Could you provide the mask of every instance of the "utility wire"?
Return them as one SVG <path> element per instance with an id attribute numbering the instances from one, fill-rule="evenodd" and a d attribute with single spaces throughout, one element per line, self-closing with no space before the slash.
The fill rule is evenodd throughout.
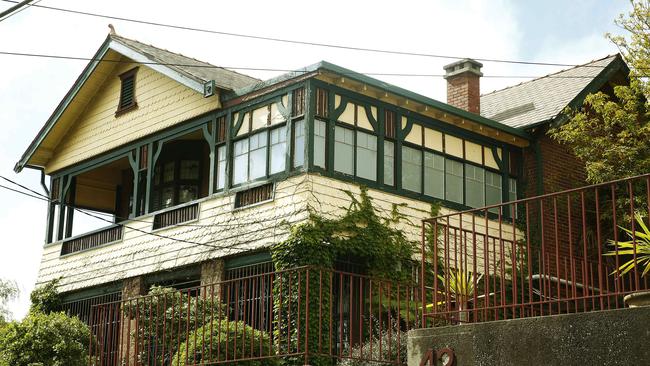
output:
<path id="1" fill-rule="evenodd" d="M 221 227 L 225 227 L 229 228 L 237 226 L 262 224 L 269 222 L 278 222 L 277 218 L 265 219 L 250 221 L 240 221 L 227 224 L 222 224 L 217 223 L 209 224 L 184 224 L 182 223 L 174 225 L 180 227 L 195 227 L 200 228 Z M 24 192 L 17 191 L 17 192 L 49 202 L 49 203 L 56 202 L 64 207 L 69 207 L 78 210 L 86 210 L 88 209 L 71 204 L 69 204 L 52 200 L 47 196 L 39 192 L 0 175 L 0 178 L 10 183 L 20 187 L 32 193 L 33 194 L 27 194 Z M 113 214 L 101 212 L 93 211 L 93 215 L 101 215 L 108 216 L 121 221 L 130 221 L 150 224 L 152 222 L 135 218 L 121 217 Z M 103 219 L 101 220 L 105 221 L 108 219 Z M 108 222 L 114 223 L 112 220 Z M 33 195 L 39 196 L 35 197 Z"/>
<path id="2" fill-rule="evenodd" d="M 148 235 L 154 236 L 159 238 L 171 240 L 182 243 L 209 247 L 215 249 L 226 249 L 238 246 L 239 243 L 227 246 L 220 246 L 180 239 L 147 231 L 137 228 L 122 224 L 125 228 L 142 233 Z M 53 202 L 49 198 L 41 197 L 28 193 L 19 191 L 3 185 L 0 185 L 0 187 L 14 192 L 22 194 L 26 196 L 48 202 Z M 80 212 L 91 217 L 107 222 L 111 224 L 116 224 L 112 221 L 84 210 L 76 207 L 71 207 L 76 211 Z M 11 181 L 4 177 L 2 178 L 6 180 Z"/>
<path id="3" fill-rule="evenodd" d="M 188 64 L 172 63 L 150 62 L 138 62 L 144 65 L 153 65 L 183 67 L 202 68 L 216 68 L 236 70 L 255 71 L 284 72 L 288 72 L 302 74 L 310 72 L 304 69 L 257 68 L 251 67 L 225 66 L 218 66 L 207 64 Z M 132 61 L 73 56 L 32 53 L 5 51 L 0 51 L 0 55 L 17 56 L 56 59 L 68 60 L 91 61 L 114 63 L 132 63 Z M 516 75 L 484 75 L 483 78 L 521 78 L 532 79 L 544 77 L 546 78 L 573 79 L 594 78 L 596 75 L 564 75 L 551 74 L 544 76 Z M 444 74 L 427 74 L 405 73 L 359 72 L 353 72 L 349 73 L 340 73 L 343 75 L 353 75 L 362 74 L 372 76 L 407 77 L 444 77 Z M 637 75 L 637 77 L 648 77 L 649 75 Z M 599 68 L 604 68 L 604 66 L 595 66 Z M 581 65 L 586 67 L 587 65 Z"/>
<path id="4" fill-rule="evenodd" d="M 13 6 L 6 10 L 2 12 L 0 12 L 0 21 L 6 20 L 12 16 L 17 14 L 26 9 L 30 2 L 34 1 L 32 0 L 25 0 L 19 3 L 16 0 L 16 5 Z M 41 1 L 42 0 L 38 0 L 35 4 Z"/>
<path id="5" fill-rule="evenodd" d="M 355 51 L 388 54 L 446 59 L 464 59 L 464 56 L 433 54 L 417 52 L 399 51 L 383 49 L 378 49 L 335 44 L 305 41 L 238 33 L 214 30 L 164 23 L 109 15 L 76 10 L 42 5 L 32 5 L 32 6 L 49 10 L 88 16 L 148 25 L 188 31 L 192 31 L 234 37 L 301 45 L 319 47 L 323 47 Z M 579 65 L 573 64 L 529 61 L 487 58 L 472 58 L 475 60 L 485 62 L 504 63 L 525 65 L 548 66 L 573 67 L 577 66 L 592 67 L 602 67 L 594 65 Z M 9 3 L 18 3 L 14 0 L 0 0 Z"/>

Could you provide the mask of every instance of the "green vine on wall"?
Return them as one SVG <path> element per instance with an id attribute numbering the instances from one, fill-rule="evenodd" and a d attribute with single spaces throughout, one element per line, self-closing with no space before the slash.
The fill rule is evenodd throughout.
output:
<path id="1" fill-rule="evenodd" d="M 271 247 L 271 256 L 277 271 L 287 271 L 279 274 L 274 284 L 275 309 L 283 320 L 275 330 L 275 336 L 279 341 L 280 354 L 293 354 L 307 353 L 308 356 L 284 357 L 282 362 L 287 365 L 292 364 L 330 365 L 335 361 L 320 350 L 347 346 L 339 339 L 335 339 L 340 326 L 328 317 L 337 311 L 340 304 L 330 298 L 331 294 L 341 300 L 341 283 L 346 277 L 339 274 L 333 277 L 326 271 L 336 269 L 337 262 L 348 262 L 354 265 L 354 272 L 369 275 L 374 279 L 370 288 L 364 287 L 366 296 L 373 300 L 372 308 L 379 309 L 377 302 L 378 294 L 400 288 L 389 284 L 411 282 L 415 263 L 414 254 L 419 252 L 419 243 L 409 240 L 404 232 L 396 227 L 400 224 L 409 224 L 407 218 L 399 211 L 400 205 L 394 204 L 390 212 L 382 214 L 374 205 L 366 187 L 361 187 L 359 195 L 346 191 L 350 204 L 339 217 L 329 218 L 312 211 L 307 222 L 293 227 L 288 239 Z M 401 286 L 400 305 L 396 301 L 381 303 L 381 310 L 365 321 L 374 324 L 404 324 L 406 312 L 416 310 L 407 308 L 406 286 Z M 311 290 L 308 298 L 303 291 L 295 290 L 308 285 Z M 296 271 L 292 269 L 309 265 L 314 270 Z M 335 338 L 321 337 L 334 332 Z M 364 329 L 366 339 L 369 329 Z M 411 322 L 416 318 L 410 314 Z M 437 214 L 437 207 L 431 212 Z M 345 286 L 353 286 L 348 282 Z"/>

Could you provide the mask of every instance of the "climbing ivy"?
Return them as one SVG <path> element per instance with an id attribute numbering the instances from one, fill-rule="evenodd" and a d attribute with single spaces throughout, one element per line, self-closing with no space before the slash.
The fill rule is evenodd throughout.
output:
<path id="1" fill-rule="evenodd" d="M 311 356 L 283 357 L 283 364 L 331 365 L 333 360 L 329 357 L 312 355 L 337 346 L 337 340 L 327 337 L 319 339 L 319 335 L 326 334 L 337 329 L 329 329 L 331 323 L 329 318 L 331 303 L 330 294 L 337 291 L 336 278 L 326 271 L 335 269 L 337 261 L 354 263 L 356 272 L 369 275 L 376 279 L 403 283 L 412 280 L 413 257 L 419 245 L 408 239 L 403 231 L 395 227 L 407 220 L 399 211 L 400 205 L 394 205 L 389 215 L 383 215 L 375 207 L 366 187 L 361 187 L 359 196 L 346 191 L 350 204 L 339 217 L 329 218 L 312 211 L 307 222 L 292 228 L 288 239 L 271 247 L 271 256 L 277 271 L 284 271 L 280 281 L 275 281 L 273 289 L 276 309 L 283 320 L 275 330 L 275 337 L 279 338 L 279 354 L 306 353 Z M 395 320 L 397 303 L 383 303 L 382 314 L 376 315 L 375 321 L 383 322 L 391 318 Z M 305 291 L 296 291 L 296 287 L 308 288 L 318 290 L 317 297 L 312 290 L 308 299 Z M 318 267 L 318 270 L 294 270 L 303 266 Z M 381 291 L 378 285 L 366 291 Z M 400 304 L 402 313 L 408 308 L 404 304 Z M 368 296 L 376 300 L 378 295 Z M 401 299 L 408 298 L 405 293 Z"/>
<path id="2" fill-rule="evenodd" d="M 357 271 L 376 277 L 401 281 L 410 279 L 413 259 L 417 244 L 407 239 L 403 231 L 394 227 L 406 218 L 399 212 L 399 205 L 394 205 L 389 217 L 382 217 L 373 204 L 366 187 L 361 187 L 359 197 L 349 191 L 345 191 L 351 202 L 342 216 L 335 218 L 327 218 L 314 212 L 310 213 L 309 220 L 305 223 L 292 228 L 289 238 L 271 247 L 271 254 L 276 270 L 282 270 L 302 266 L 313 265 L 326 268 L 333 268 L 337 260 L 351 260 L 357 267 Z"/>

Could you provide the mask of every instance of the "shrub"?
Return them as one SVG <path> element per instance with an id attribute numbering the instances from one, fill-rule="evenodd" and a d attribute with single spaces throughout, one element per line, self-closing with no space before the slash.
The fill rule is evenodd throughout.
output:
<path id="1" fill-rule="evenodd" d="M 400 335 L 397 324 L 393 324 L 391 331 L 386 330 L 382 331 L 379 337 L 375 337 L 370 341 L 366 341 L 360 346 L 356 346 L 352 348 L 352 358 L 345 358 L 340 360 L 336 366 L 376 366 L 385 365 L 390 362 L 394 364 L 403 365 L 407 364 L 407 333 L 402 331 Z M 343 354 L 349 354 L 348 350 Z"/>
<path id="2" fill-rule="evenodd" d="M 54 312 L 47 314 L 39 312 L 31 312 L 20 322 L 13 322 L 0 329 L 0 366 L 39 364 L 43 366 L 84 366 L 88 364 L 88 353 L 87 348 L 90 337 L 89 328 L 77 318 L 71 318 L 60 312 Z"/>
<path id="3" fill-rule="evenodd" d="M 30 308 L 30 312 L 42 312 L 46 314 L 60 310 L 62 302 L 61 297 L 57 289 L 60 279 L 55 279 L 43 285 L 34 289 L 30 295 L 31 304 Z"/>
<path id="4" fill-rule="evenodd" d="M 212 317 L 217 318 L 223 315 L 223 305 L 216 297 L 196 295 L 192 297 L 192 290 L 185 290 L 179 291 L 173 288 L 167 287 L 153 286 L 146 297 L 136 300 L 131 300 L 124 303 L 123 315 L 138 318 L 138 329 L 132 329 L 131 337 L 140 341 L 138 358 L 144 360 L 152 358 L 155 353 L 158 362 L 163 363 L 170 359 L 176 352 L 178 343 L 186 340 L 187 328 L 191 331 L 200 327 L 209 322 Z M 160 330 L 166 328 L 163 336 Z M 164 348 L 165 353 L 156 350 Z"/>
<path id="5" fill-rule="evenodd" d="M 274 358 L 252 360 L 242 360 L 267 356 L 273 357 L 274 353 L 269 336 L 266 332 L 252 328 L 241 321 L 237 322 L 222 320 L 214 320 L 190 334 L 186 341 L 182 343 L 171 364 L 181 366 L 224 361 L 243 359 L 239 361 L 230 361 L 242 366 L 256 366 L 277 365 L 278 361 Z"/>

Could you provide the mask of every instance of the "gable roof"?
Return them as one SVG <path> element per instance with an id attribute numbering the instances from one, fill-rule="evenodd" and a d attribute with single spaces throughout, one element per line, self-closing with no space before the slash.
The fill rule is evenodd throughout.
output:
<path id="1" fill-rule="evenodd" d="M 154 69 L 165 67 L 175 71 L 201 84 L 201 93 L 203 83 L 214 79 L 216 87 L 226 90 L 232 90 L 242 88 L 252 84 L 260 82 L 260 80 L 237 72 L 226 69 L 176 53 L 137 41 L 113 34 L 108 36 L 114 43 L 111 48 L 128 57 L 140 62 L 137 58 L 143 58 L 149 63 L 148 66 Z M 122 46 L 128 49 L 122 49 Z M 133 57 L 129 56 L 130 53 Z"/>
<path id="2" fill-rule="evenodd" d="M 109 34 L 103 43 L 35 137 L 14 167 L 14 172 L 19 172 L 26 166 L 34 165 L 42 167 L 44 157 L 48 156 L 56 146 L 56 141 L 47 141 L 47 137 L 64 115 L 71 109 L 67 108 L 72 104 L 80 105 L 88 102 L 88 94 L 92 94 L 91 87 L 86 87 L 86 82 L 93 78 L 93 72 L 99 68 L 111 67 L 116 63 L 114 57 L 107 57 L 112 52 L 126 57 L 136 62 L 141 63 L 202 94 L 205 83 L 214 79 L 215 86 L 223 90 L 228 91 L 259 83 L 258 79 L 219 67 L 207 63 L 114 34 Z M 42 156 L 33 161 L 33 157 L 40 147 Z M 74 118 L 67 118 L 64 124 L 70 124 Z M 84 97 L 74 100 L 79 94 Z M 68 125 L 57 128 L 67 129 Z"/>
<path id="3" fill-rule="evenodd" d="M 566 107 L 573 107 L 582 102 L 585 96 L 600 89 L 611 77 L 615 73 L 622 70 L 627 72 L 627 67 L 620 54 L 612 55 L 578 66 L 500 90 L 482 95 L 480 100 L 481 106 L 481 115 L 510 127 L 521 129 L 526 129 L 555 120 Z"/>

